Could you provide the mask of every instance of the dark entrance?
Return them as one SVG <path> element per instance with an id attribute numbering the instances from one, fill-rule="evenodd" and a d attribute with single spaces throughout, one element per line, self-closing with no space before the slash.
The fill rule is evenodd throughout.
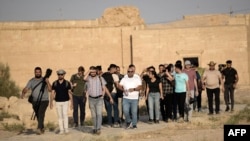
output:
<path id="1" fill-rule="evenodd" d="M 197 63 L 198 66 L 197 67 L 199 66 L 199 62 L 198 57 L 184 57 L 183 59 L 184 63 L 187 59 L 188 60 L 192 63 L 191 64 Z"/>

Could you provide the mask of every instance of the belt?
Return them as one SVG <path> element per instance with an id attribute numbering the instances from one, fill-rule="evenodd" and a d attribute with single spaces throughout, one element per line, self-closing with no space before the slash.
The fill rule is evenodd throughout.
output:
<path id="1" fill-rule="evenodd" d="M 88 96 L 91 98 L 96 99 L 102 97 L 102 95 L 98 95 L 100 96 L 92 97 L 94 96 Z"/>

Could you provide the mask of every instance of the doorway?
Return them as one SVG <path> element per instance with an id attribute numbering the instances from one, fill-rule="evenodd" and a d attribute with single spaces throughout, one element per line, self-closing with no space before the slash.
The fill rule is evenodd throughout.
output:
<path id="1" fill-rule="evenodd" d="M 184 57 L 183 59 L 184 63 L 187 59 L 188 60 L 190 61 L 192 65 L 196 64 L 198 68 L 199 66 L 199 61 L 198 57 Z"/>

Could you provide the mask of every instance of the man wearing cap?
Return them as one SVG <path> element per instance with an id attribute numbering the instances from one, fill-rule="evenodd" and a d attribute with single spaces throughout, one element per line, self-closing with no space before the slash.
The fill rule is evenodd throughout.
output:
<path id="1" fill-rule="evenodd" d="M 70 81 L 73 88 L 72 87 L 73 95 L 73 113 L 74 127 L 78 127 L 79 122 L 81 126 L 83 126 L 85 118 L 85 114 L 86 96 L 86 81 L 84 79 L 84 71 L 85 71 L 83 66 L 79 66 L 78 68 L 78 72 L 77 73 L 72 75 Z M 80 123 L 79 120 L 78 113 L 78 109 L 80 109 Z"/>
<path id="2" fill-rule="evenodd" d="M 237 70 L 232 67 L 232 62 L 231 60 L 227 60 L 226 62 L 226 66 L 227 66 L 222 72 L 222 79 L 226 80 L 224 82 L 224 98 L 226 106 L 226 107 L 225 111 L 229 111 L 230 109 L 229 105 L 229 101 L 231 101 L 231 111 L 235 110 L 234 109 L 234 91 L 238 82 L 239 78 L 237 72 Z"/>
<path id="3" fill-rule="evenodd" d="M 203 88 L 206 88 L 207 95 L 208 99 L 208 103 L 209 111 L 208 115 L 213 115 L 214 111 L 213 106 L 213 96 L 215 96 L 215 113 L 218 114 L 219 114 L 220 108 L 220 82 L 222 82 L 222 79 L 220 71 L 216 70 L 215 71 L 215 67 L 216 63 L 214 61 L 210 61 L 208 65 L 209 65 L 209 69 L 204 72 L 202 80 Z"/>
<path id="4" fill-rule="evenodd" d="M 54 81 L 52 85 L 52 91 L 50 105 L 51 110 L 53 107 L 53 98 L 55 101 L 58 118 L 60 132 L 58 133 L 60 134 L 67 133 L 65 134 L 69 133 L 68 126 L 68 114 L 69 100 L 70 102 L 70 106 L 71 110 L 73 108 L 73 104 L 71 88 L 70 82 L 64 79 L 64 77 L 66 73 L 63 69 L 57 70 L 58 80 Z"/>
<path id="5" fill-rule="evenodd" d="M 191 67 L 191 62 L 188 60 L 186 60 L 184 64 L 185 64 L 185 69 L 184 67 L 183 72 L 187 74 L 188 76 L 189 92 L 188 90 L 185 102 L 188 103 L 189 103 L 189 99 L 192 98 L 194 98 L 194 96 L 198 96 L 198 92 L 197 89 L 198 91 L 197 83 L 197 79 L 195 69 L 194 71 Z M 185 117 L 185 120 L 191 120 L 193 108 L 193 104 L 190 104 L 190 107 L 191 109 L 188 114 L 188 117 Z"/>

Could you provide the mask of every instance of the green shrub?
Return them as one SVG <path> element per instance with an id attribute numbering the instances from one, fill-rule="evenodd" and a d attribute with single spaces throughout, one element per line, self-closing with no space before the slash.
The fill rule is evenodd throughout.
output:
<path id="1" fill-rule="evenodd" d="M 24 130 L 25 128 L 23 124 L 9 124 L 5 123 L 5 125 L 3 122 L 2 124 L 4 128 L 4 130 L 11 131 L 20 132 Z"/>
<path id="2" fill-rule="evenodd" d="M 242 121 L 244 121 L 248 123 L 250 122 L 250 108 L 247 107 L 245 108 L 239 112 L 240 113 L 234 115 L 230 117 L 228 121 L 227 120 L 226 124 L 238 124 Z"/>
<path id="3" fill-rule="evenodd" d="M 12 96 L 19 96 L 19 90 L 20 92 L 19 88 L 18 88 L 13 80 L 10 80 L 10 69 L 8 65 L 3 65 L 5 64 L 0 63 L 0 96 L 6 97 L 8 98 Z"/>
<path id="4" fill-rule="evenodd" d="M 9 114 L 8 112 L 0 112 L 0 121 L 3 121 L 4 118 L 13 118 L 19 120 L 19 117 L 16 115 Z"/>

